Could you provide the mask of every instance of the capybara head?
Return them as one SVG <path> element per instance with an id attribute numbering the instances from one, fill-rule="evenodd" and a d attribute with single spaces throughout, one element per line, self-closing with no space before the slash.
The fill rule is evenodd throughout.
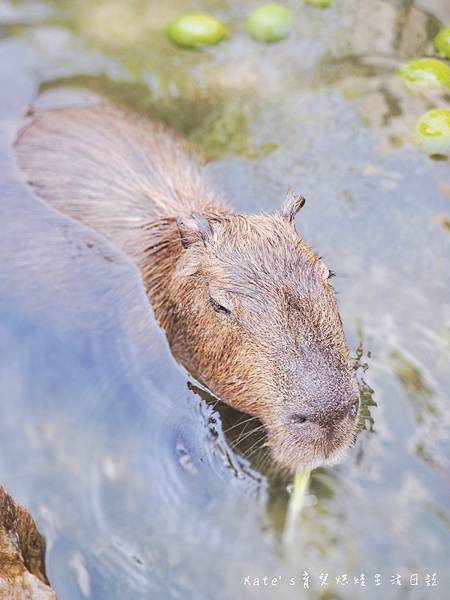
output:
<path id="1" fill-rule="evenodd" d="M 237 409 L 259 417 L 266 427 L 273 456 L 278 463 L 289 468 L 306 468 L 337 461 L 355 441 L 359 403 L 359 390 L 350 365 L 346 342 L 327 266 L 297 234 L 294 224 L 295 215 L 304 202 L 303 198 L 292 196 L 280 213 L 268 216 L 253 216 L 237 214 L 191 214 L 177 220 L 182 250 L 167 291 L 172 316 L 168 333 L 174 352 L 190 371 L 224 401 Z"/>

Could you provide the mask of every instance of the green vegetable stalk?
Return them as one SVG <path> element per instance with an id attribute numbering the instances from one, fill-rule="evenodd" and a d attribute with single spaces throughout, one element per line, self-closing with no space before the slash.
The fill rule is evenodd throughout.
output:
<path id="1" fill-rule="evenodd" d="M 302 471 L 298 470 L 295 475 L 292 494 L 289 502 L 283 535 L 283 541 L 285 546 L 292 546 L 295 541 L 300 515 L 303 508 L 306 495 L 310 479 L 311 471 L 307 470 Z"/>

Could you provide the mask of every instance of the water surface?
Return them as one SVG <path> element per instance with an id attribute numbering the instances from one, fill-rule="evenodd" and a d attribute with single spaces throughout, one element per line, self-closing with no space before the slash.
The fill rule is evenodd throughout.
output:
<path id="1" fill-rule="evenodd" d="M 310 573 L 309 598 L 322 598 L 446 598 L 450 544 L 449 436 L 450 292 L 450 182 L 448 162 L 431 160 L 415 148 L 410 133 L 418 117 L 430 107 L 448 103 L 448 97 L 418 97 L 405 88 L 395 73 L 404 60 L 432 53 L 431 40 L 441 25 L 450 23 L 450 9 L 445 1 L 419 2 L 342 0 L 326 11 L 295 3 L 295 32 L 284 42 L 263 47 L 248 38 L 241 25 L 248 10 L 259 2 L 207 1 L 193 4 L 229 22 L 233 37 L 214 48 L 191 52 L 172 47 L 161 32 L 167 20 L 193 5 L 182 0 L 89 3 L 57 1 L 3 2 L 0 7 L 0 161 L 2 177 L 0 256 L 0 403 L 0 481 L 35 517 L 48 542 L 48 573 L 59 598 L 233 599 L 303 597 L 302 572 Z M 365 365 L 366 397 L 375 399 L 373 432 L 364 431 L 349 459 L 340 466 L 316 470 L 293 548 L 282 548 L 281 535 L 291 483 L 232 449 L 231 427 L 237 417 L 195 391 L 187 374 L 175 363 L 148 305 L 135 266 L 95 233 L 50 209 L 26 188 L 15 165 L 13 142 L 28 107 L 41 94 L 60 104 L 71 102 L 75 92 L 80 100 L 98 92 L 165 122 L 192 140 L 214 181 L 235 208 L 248 212 L 277 210 L 289 189 L 302 193 L 308 201 L 298 218 L 298 229 L 338 275 L 334 281 L 351 350 Z M 277 589 L 245 585 L 246 578 L 281 577 Z M 438 573 L 438 587 L 426 587 L 425 574 Z M 392 574 L 403 576 L 403 588 L 390 583 Z M 412 573 L 419 573 L 419 587 L 408 585 Z M 365 590 L 352 577 L 366 574 Z M 374 586 L 375 573 L 382 574 L 382 586 Z M 320 575 L 327 573 L 329 583 L 321 585 Z"/>

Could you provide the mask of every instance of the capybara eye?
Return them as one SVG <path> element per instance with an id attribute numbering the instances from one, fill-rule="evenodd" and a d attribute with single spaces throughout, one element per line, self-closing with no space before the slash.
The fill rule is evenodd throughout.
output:
<path id="1" fill-rule="evenodd" d="M 226 316 L 230 316 L 231 314 L 231 310 L 223 306 L 211 297 L 209 298 L 211 306 L 215 312 L 221 315 Z"/>
<path id="2" fill-rule="evenodd" d="M 232 312 L 233 305 L 232 301 L 228 292 L 223 289 L 213 282 L 209 282 L 208 285 L 209 300 L 210 304 L 213 309 L 219 316 L 224 317 L 229 317 Z"/>

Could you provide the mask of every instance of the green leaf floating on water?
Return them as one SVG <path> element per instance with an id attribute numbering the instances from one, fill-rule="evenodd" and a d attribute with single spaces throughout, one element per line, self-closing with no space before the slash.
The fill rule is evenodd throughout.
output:
<path id="1" fill-rule="evenodd" d="M 419 120 L 416 127 L 416 138 L 418 145 L 430 155 L 441 155 L 450 156 L 450 109 L 445 108 L 443 109 L 433 109 L 424 114 Z"/>
<path id="2" fill-rule="evenodd" d="M 321 8 L 327 8 L 331 6 L 333 2 L 331 1 L 333 0 L 304 0 L 305 4 Z"/>
<path id="3" fill-rule="evenodd" d="M 283 541 L 286 546 L 291 546 L 295 543 L 297 535 L 299 519 L 304 503 L 310 479 L 311 471 L 306 469 L 302 471 L 298 470 L 295 474 L 293 488 L 288 507 L 283 535 Z"/>
<path id="4" fill-rule="evenodd" d="M 450 58 L 450 27 L 447 27 L 440 30 L 434 39 L 434 45 L 436 49 L 442 57 L 446 58 Z"/>
<path id="5" fill-rule="evenodd" d="M 177 45 L 191 48 L 200 46 L 216 44 L 229 35 L 229 31 L 225 25 L 207 13 L 186 13 L 173 20 L 168 26 L 166 30 L 167 35 L 172 42 Z"/>
<path id="6" fill-rule="evenodd" d="M 253 39 L 264 42 L 274 42 L 287 37 L 292 29 L 292 13 L 286 6 L 279 4 L 270 4 L 258 8 L 249 15 L 246 21 L 246 29 Z"/>
<path id="7" fill-rule="evenodd" d="M 422 58 L 410 62 L 400 68 L 400 73 L 404 80 L 409 85 L 437 85 L 450 89 L 450 67 L 444 62 L 440 60 L 432 58 Z"/>

